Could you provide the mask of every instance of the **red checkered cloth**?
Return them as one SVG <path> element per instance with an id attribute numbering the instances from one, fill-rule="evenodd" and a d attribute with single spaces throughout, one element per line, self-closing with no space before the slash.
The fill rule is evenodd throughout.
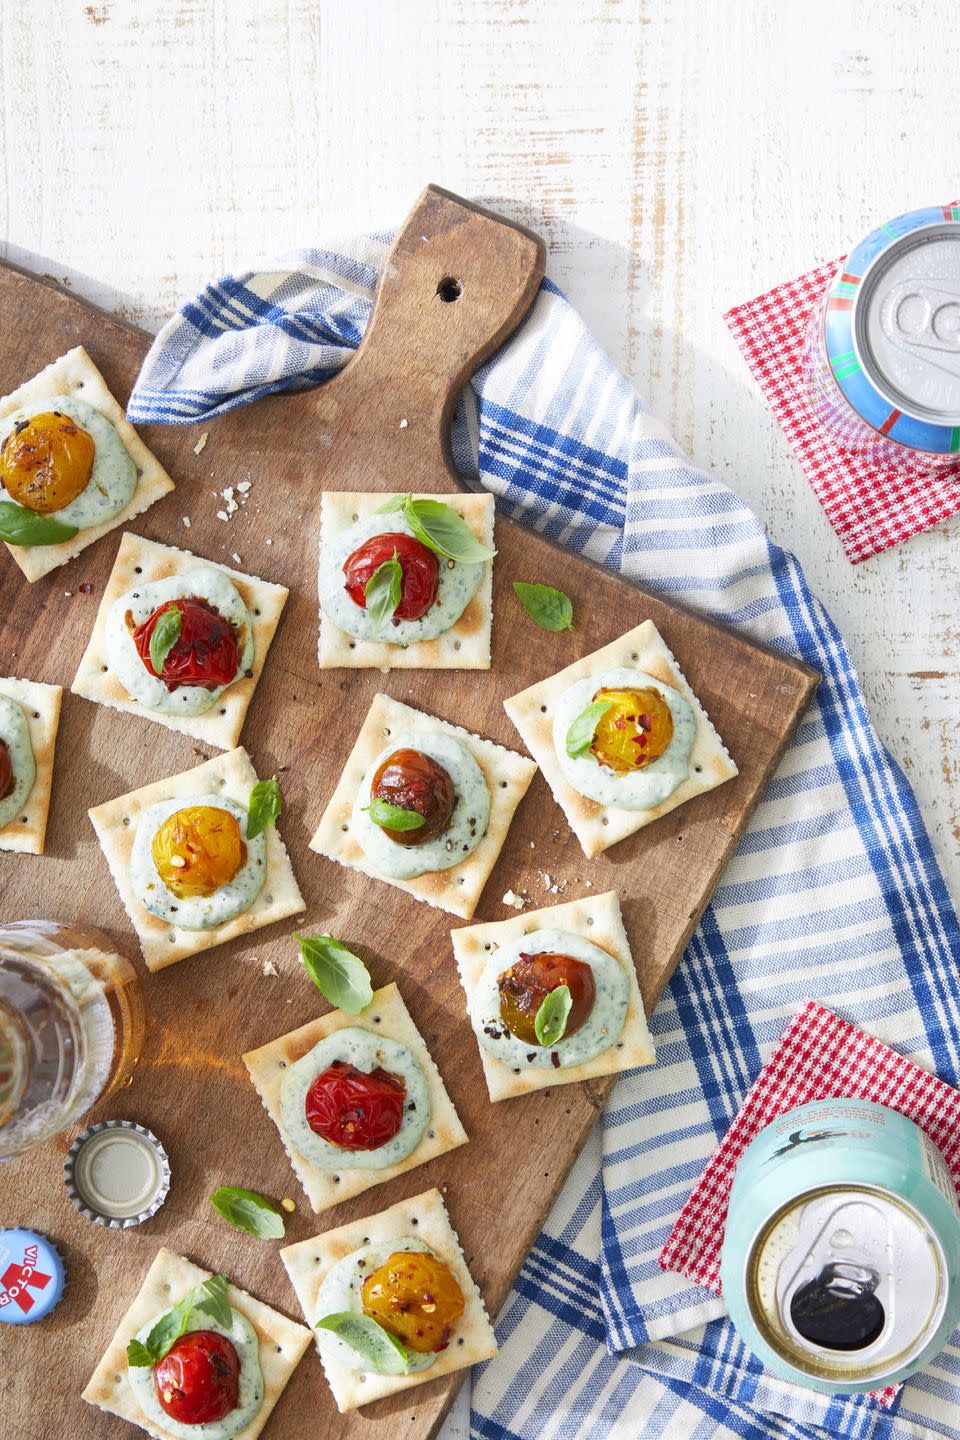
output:
<path id="1" fill-rule="evenodd" d="M 934 470 L 905 461 L 898 470 L 879 468 L 843 448 L 815 419 L 803 385 L 802 358 L 804 338 L 811 315 L 841 263 L 841 259 L 809 272 L 727 312 L 724 317 L 852 564 L 856 564 L 960 512 L 960 466 Z"/>
<path id="2" fill-rule="evenodd" d="M 943 1155 L 960 1190 L 960 1092 L 813 1001 L 808 1001 L 785 1031 L 767 1065 L 763 1067 L 705 1171 L 684 1206 L 658 1259 L 662 1269 L 674 1271 L 720 1295 L 720 1257 L 730 1192 L 736 1165 L 750 1141 L 773 1119 L 799 1104 L 831 1098 L 870 1100 L 896 1109 L 919 1125 Z M 892 1403 L 900 1387 L 894 1385 L 871 1393 L 884 1405 Z"/>

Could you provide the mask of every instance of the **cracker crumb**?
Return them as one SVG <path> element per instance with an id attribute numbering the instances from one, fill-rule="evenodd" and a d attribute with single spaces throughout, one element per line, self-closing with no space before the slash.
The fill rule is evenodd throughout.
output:
<path id="1" fill-rule="evenodd" d="M 242 563 L 240 555 L 233 551 L 232 556 L 233 561 L 238 565 Z"/>
<path id="2" fill-rule="evenodd" d="M 63 592 L 65 598 L 71 598 L 74 592 L 67 590 Z"/>
<path id="3" fill-rule="evenodd" d="M 293 1213 L 296 1209 L 296 1202 L 290 1197 L 283 1197 L 280 1203 L 282 1208 L 288 1213 Z"/>
<path id="4" fill-rule="evenodd" d="M 405 418 L 401 418 L 399 428 L 404 429 L 408 428 L 408 420 Z"/>
<path id="5" fill-rule="evenodd" d="M 228 522 L 229 518 L 228 514 L 223 510 L 218 510 L 216 513 L 217 518 L 224 522 Z"/>
<path id="6" fill-rule="evenodd" d="M 196 455 L 200 455 L 207 443 L 208 439 L 208 432 L 203 432 L 200 437 L 197 444 L 194 448 L 193 453 Z"/>
<path id="7" fill-rule="evenodd" d="M 246 480 L 238 483 L 235 490 L 242 494 L 246 494 L 251 488 L 251 482 Z"/>
<path id="8" fill-rule="evenodd" d="M 273 961 L 267 959 L 262 962 L 262 972 L 265 977 L 276 976 L 280 973 Z"/>
<path id="9" fill-rule="evenodd" d="M 182 523 L 185 528 L 189 529 L 191 525 L 191 521 L 189 516 L 185 515 L 182 518 Z"/>
<path id="10" fill-rule="evenodd" d="M 272 547 L 273 541 L 271 538 L 267 538 L 265 544 Z"/>
<path id="11" fill-rule="evenodd" d="M 525 907 L 527 901 L 523 896 L 519 895 L 512 889 L 508 889 L 504 894 L 502 898 L 504 904 L 518 911 L 522 911 Z"/>

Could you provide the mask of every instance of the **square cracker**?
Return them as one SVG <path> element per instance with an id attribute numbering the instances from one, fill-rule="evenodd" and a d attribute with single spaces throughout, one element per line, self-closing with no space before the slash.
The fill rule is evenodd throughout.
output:
<path id="1" fill-rule="evenodd" d="M 71 688 L 73 693 L 115 709 L 127 711 L 226 750 L 238 743 L 244 720 L 289 592 L 285 587 L 264 581 L 174 547 L 164 545 L 125 532 L 99 608 L 91 636 Z M 208 711 L 193 717 L 164 716 L 148 709 L 131 696 L 110 668 L 110 656 L 106 641 L 106 625 L 110 610 L 118 599 L 138 586 L 188 572 L 197 568 L 209 568 L 223 572 L 231 579 L 247 608 L 252 621 L 254 656 L 252 672 L 231 684 Z"/>
<path id="2" fill-rule="evenodd" d="M 738 769 L 652 621 L 648 619 L 623 636 L 507 700 L 503 706 L 540 768 L 587 857 L 591 858 L 664 815 L 689 799 L 711 790 L 738 774 Z M 666 800 L 648 810 L 629 810 L 600 804 L 582 795 L 568 782 L 560 768 L 553 746 L 554 710 L 561 697 L 573 683 L 601 671 L 624 666 L 638 669 L 681 692 L 693 708 L 697 726 L 689 761 L 691 775 Z"/>
<path id="3" fill-rule="evenodd" d="M 176 1440 L 177 1431 L 157 1425 L 145 1415 L 127 1382 L 127 1344 L 143 1327 L 178 1303 L 189 1291 L 210 1278 L 210 1272 L 162 1247 L 158 1252 L 139 1291 L 119 1325 L 105 1353 L 81 1396 L 86 1402 L 139 1426 L 157 1440 Z M 253 1420 L 236 1435 L 235 1440 L 256 1440 L 310 1341 L 310 1331 L 230 1284 L 228 1294 L 230 1306 L 247 1319 L 256 1332 L 259 1342 L 259 1359 L 264 1385 L 263 1403 Z"/>
<path id="4" fill-rule="evenodd" d="M 59 395 L 81 399 L 100 412 L 113 425 L 138 471 L 137 485 L 128 505 L 111 520 L 80 530 L 72 539 L 48 546 L 6 546 L 28 581 L 35 581 L 72 559 L 104 534 L 129 522 L 174 488 L 173 481 L 127 420 L 123 409 L 110 392 L 102 375 L 82 346 L 76 346 L 10 394 L 0 399 L 0 420 L 19 408 Z"/>
<path id="5" fill-rule="evenodd" d="M 23 811 L 0 830 L 0 850 L 34 854 L 43 854 L 51 794 L 55 746 L 61 706 L 62 687 L 31 681 L 0 677 L 0 693 L 20 705 L 25 714 L 36 765 L 36 777 Z"/>
<path id="6" fill-rule="evenodd" d="M 420 1373 L 405 1375 L 360 1374 L 338 1359 L 332 1333 L 315 1331 L 316 1344 L 330 1388 L 341 1413 L 491 1358 L 498 1349 L 481 1295 L 466 1265 L 460 1243 L 448 1217 L 439 1191 L 434 1189 L 398 1203 L 376 1215 L 350 1223 L 279 1251 L 310 1327 L 323 1317 L 316 1309 L 320 1286 L 334 1264 L 365 1244 L 416 1236 L 450 1266 L 463 1294 L 466 1306 L 447 1349 L 438 1353 L 435 1363 Z"/>
<path id="7" fill-rule="evenodd" d="M 491 657 L 492 597 L 492 563 L 486 563 L 479 588 L 454 626 L 439 637 L 404 647 L 375 640 L 358 641 L 342 630 L 320 609 L 319 667 L 323 668 L 355 668 L 490 669 Z M 375 512 L 390 498 L 382 493 L 323 492 L 321 502 L 320 565 L 324 564 L 325 548 L 330 539 L 349 527 L 355 520 Z M 492 550 L 494 542 L 494 499 L 492 495 L 464 493 L 413 497 L 440 499 L 465 519 L 478 540 Z"/>
<path id="8" fill-rule="evenodd" d="M 375 992 L 371 1004 L 356 1017 L 337 1009 L 242 1057 L 265 1109 L 277 1127 L 288 1156 L 316 1214 L 374 1186 L 387 1181 L 466 1142 L 468 1138 L 444 1086 L 439 1072 L 394 982 Z M 424 1076 L 430 1100 L 430 1126 L 408 1158 L 377 1171 L 346 1167 L 335 1175 L 320 1168 L 297 1150 L 283 1126 L 281 1115 L 281 1084 L 284 1070 L 329 1035 L 347 1027 L 357 1027 L 403 1044 L 414 1056 Z"/>
<path id="9" fill-rule="evenodd" d="M 618 1073 L 654 1063 L 655 1056 L 617 893 L 611 891 L 516 915 L 505 920 L 456 929 L 450 935 L 466 997 L 468 1013 L 478 1037 L 479 1050 L 491 1101 L 506 1099 L 538 1089 Z M 628 1005 L 620 1041 L 589 1061 L 561 1069 L 532 1068 L 518 1072 L 489 1053 L 479 1041 L 477 1018 L 473 1013 L 475 991 L 492 951 L 540 928 L 567 930 L 594 944 L 615 958 L 625 970 L 628 981 Z"/>
<path id="10" fill-rule="evenodd" d="M 93 808 L 88 811 L 126 910 L 137 933 L 148 969 L 154 972 L 180 960 L 303 911 L 305 907 L 285 848 L 274 824 L 265 829 L 267 875 L 263 887 L 251 906 L 233 919 L 207 930 L 195 931 L 175 927 L 149 912 L 137 898 L 130 877 L 130 864 L 139 818 L 148 807 L 166 799 L 185 798 L 208 790 L 219 791 L 245 809 L 257 777 L 246 751 L 240 746 L 183 773 L 156 782 Z"/>
<path id="11" fill-rule="evenodd" d="M 407 891 L 417 898 L 468 920 L 498 857 L 516 809 L 537 768 L 528 758 L 377 692 L 333 794 L 310 843 L 311 849 L 337 862 Z M 480 766 L 491 796 L 488 828 L 475 850 L 460 863 L 444 871 L 429 872 L 408 880 L 386 876 L 373 868 L 350 828 L 353 802 L 366 773 L 393 731 L 413 728 L 452 735 L 461 740 Z"/>

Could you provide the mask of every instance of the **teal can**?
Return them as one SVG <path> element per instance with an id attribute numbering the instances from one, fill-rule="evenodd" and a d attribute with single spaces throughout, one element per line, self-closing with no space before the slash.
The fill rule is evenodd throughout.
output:
<path id="1" fill-rule="evenodd" d="M 770 1370 L 797 1384 L 828 1394 L 859 1394 L 903 1381 L 935 1356 L 960 1322 L 960 1212 L 953 1180 L 940 1152 L 912 1120 L 887 1107 L 861 1100 L 830 1099 L 798 1106 L 771 1121 L 743 1152 L 732 1185 L 721 1260 L 721 1287 L 730 1317 L 744 1342 Z"/>

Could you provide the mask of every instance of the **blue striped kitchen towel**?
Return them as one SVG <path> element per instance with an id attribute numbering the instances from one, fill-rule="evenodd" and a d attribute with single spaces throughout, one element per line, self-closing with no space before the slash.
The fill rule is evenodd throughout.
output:
<path id="1" fill-rule="evenodd" d="M 559 290 L 547 280 L 521 330 L 476 374 L 454 424 L 455 456 L 468 482 L 491 489 L 511 516 L 676 600 L 704 611 L 821 670 L 824 684 L 773 779 L 652 1021 L 658 1064 L 621 1080 L 525 1265 L 497 1323 L 501 1354 L 474 1376 L 472 1426 L 476 1440 L 737 1437 L 746 1440 L 840 1434 L 863 1440 L 919 1440 L 932 1434 L 960 1440 L 960 1335 L 930 1368 L 907 1384 L 889 1413 L 865 1397 L 835 1401 L 786 1384 L 764 1372 L 739 1341 L 715 1296 L 658 1267 L 657 1258 L 683 1202 L 788 1020 L 805 997 L 812 996 L 956 1084 L 960 1079 L 960 930 L 910 788 L 870 723 L 850 658 L 829 616 L 811 594 L 796 559 L 770 541 L 758 520 L 726 486 L 691 464 L 613 366 Z M 212 283 L 165 326 L 149 353 L 128 410 L 133 422 L 201 422 L 268 393 L 317 385 L 343 364 L 359 343 L 390 237 L 380 234 L 333 250 L 303 250 L 272 266 Z"/>

